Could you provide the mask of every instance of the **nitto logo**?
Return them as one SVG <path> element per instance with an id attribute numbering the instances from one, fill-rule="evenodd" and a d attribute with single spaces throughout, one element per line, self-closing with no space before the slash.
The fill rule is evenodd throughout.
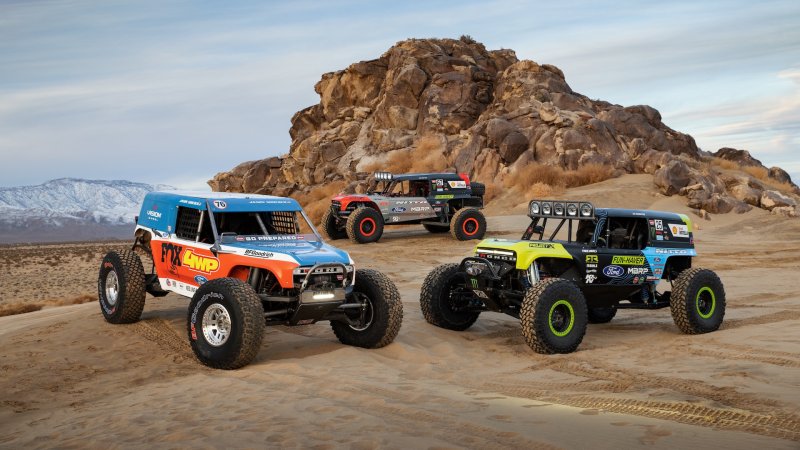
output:
<path id="1" fill-rule="evenodd" d="M 619 277 L 623 275 L 625 271 L 622 267 L 615 265 L 611 265 L 606 267 L 603 269 L 603 274 L 608 277 L 611 278 L 615 278 Z"/>
<path id="2" fill-rule="evenodd" d="M 183 254 L 181 261 L 186 266 L 194 270 L 208 273 L 216 271 L 219 267 L 219 260 L 212 257 L 206 257 L 194 254 L 191 249 L 187 249 Z"/>

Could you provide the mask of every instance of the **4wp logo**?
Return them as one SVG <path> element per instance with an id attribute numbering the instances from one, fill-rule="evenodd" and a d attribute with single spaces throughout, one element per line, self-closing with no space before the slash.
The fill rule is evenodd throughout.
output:
<path id="1" fill-rule="evenodd" d="M 177 245 L 170 243 L 162 245 L 161 262 L 169 264 L 169 268 L 170 272 L 175 273 L 177 267 L 187 267 L 192 270 L 207 273 L 214 272 L 219 269 L 220 264 L 218 258 L 204 256 L 196 254 L 192 249 L 188 249 L 184 250 L 182 246 Z"/>

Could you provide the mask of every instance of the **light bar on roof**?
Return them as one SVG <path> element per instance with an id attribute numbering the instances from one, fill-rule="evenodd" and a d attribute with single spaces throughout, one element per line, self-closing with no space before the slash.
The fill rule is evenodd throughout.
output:
<path id="1" fill-rule="evenodd" d="M 592 204 L 588 202 L 573 201 L 535 200 L 530 201 L 529 206 L 528 215 L 533 218 L 536 217 L 549 218 L 547 217 L 558 218 L 594 219 L 594 208 Z"/>
<path id="2" fill-rule="evenodd" d="M 375 172 L 374 177 L 377 180 L 391 180 L 393 177 L 392 173 L 388 172 Z"/>

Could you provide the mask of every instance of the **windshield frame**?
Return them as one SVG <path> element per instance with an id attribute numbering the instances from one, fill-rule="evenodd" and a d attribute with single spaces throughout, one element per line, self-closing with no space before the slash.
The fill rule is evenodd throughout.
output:
<path id="1" fill-rule="evenodd" d="M 218 246 L 223 244 L 222 237 L 218 232 L 214 213 L 208 200 L 206 202 L 206 211 L 209 215 L 209 219 L 211 226 L 215 245 Z M 312 233 L 315 237 L 317 242 L 324 243 L 324 240 L 303 209 L 289 211 L 297 213 L 301 216 Z M 289 235 L 279 235 L 282 236 L 297 236 L 306 235 L 309 233 L 297 233 Z M 268 235 L 236 235 L 239 236 L 272 236 L 267 234 Z M 274 211 L 255 211 L 258 214 L 272 212 Z M 233 213 L 237 211 L 229 211 Z M 255 212 L 253 211 L 247 211 L 250 212 Z"/>

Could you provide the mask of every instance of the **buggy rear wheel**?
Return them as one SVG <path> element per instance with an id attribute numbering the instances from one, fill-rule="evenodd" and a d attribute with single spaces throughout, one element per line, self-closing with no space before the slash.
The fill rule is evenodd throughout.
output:
<path id="1" fill-rule="evenodd" d="M 600 307 L 588 308 L 588 322 L 592 324 L 598 324 L 607 323 L 611 321 L 615 316 L 617 312 L 617 308 L 614 306 L 609 307 Z"/>
<path id="2" fill-rule="evenodd" d="M 718 276 L 711 270 L 698 268 L 691 268 L 681 272 L 674 283 L 670 296 L 670 307 L 673 319 L 675 323 L 681 331 L 687 334 L 700 334 L 715 331 L 721 326 L 724 317 L 726 304 L 725 293 L 722 283 Z"/>
<path id="3" fill-rule="evenodd" d="M 139 320 L 144 306 L 146 293 L 145 288 L 145 275 L 141 260 L 137 254 L 128 250 L 120 252 L 111 251 L 107 253 L 101 262 L 98 279 L 98 297 L 102 313 L 106 321 L 115 324 L 133 323 Z"/>

